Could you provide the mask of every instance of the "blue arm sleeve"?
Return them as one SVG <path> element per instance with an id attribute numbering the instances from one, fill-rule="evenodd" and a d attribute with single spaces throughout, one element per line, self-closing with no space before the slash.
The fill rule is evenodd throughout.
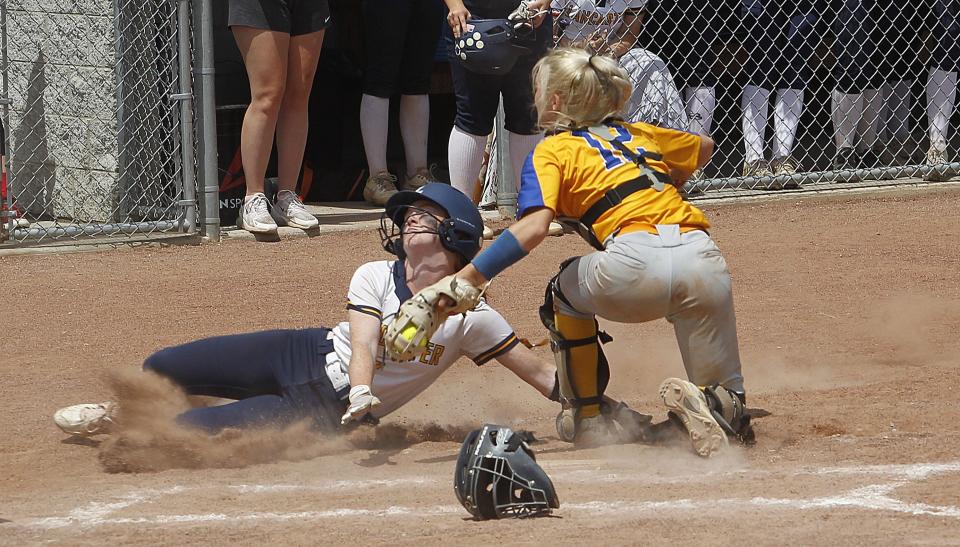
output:
<path id="1" fill-rule="evenodd" d="M 490 246 L 473 259 L 472 264 L 476 270 L 484 276 L 487 280 L 491 280 L 497 275 L 510 266 L 520 260 L 528 254 L 520 245 L 517 239 L 509 230 L 505 230 Z"/>

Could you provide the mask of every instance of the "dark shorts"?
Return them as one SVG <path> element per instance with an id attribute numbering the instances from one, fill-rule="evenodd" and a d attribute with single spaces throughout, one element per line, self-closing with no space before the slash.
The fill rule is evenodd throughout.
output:
<path id="1" fill-rule="evenodd" d="M 440 0 L 363 0 L 362 4 L 365 32 L 366 62 L 363 90 L 364 94 L 387 98 L 398 92 L 405 95 L 423 95 L 429 92 L 434 59 L 441 33 L 441 25 L 445 25 Z"/>
<path id="2" fill-rule="evenodd" d="M 466 70 L 460 63 L 454 53 L 453 36 L 448 24 L 443 26 L 457 107 L 455 126 L 468 134 L 482 136 L 491 134 L 502 93 L 506 130 L 516 134 L 531 135 L 539 132 L 536 109 L 534 105 L 531 72 L 534 65 L 546 52 L 551 42 L 552 19 L 549 15 L 537 31 L 538 45 L 532 53 L 519 58 L 516 64 L 507 74 L 500 76 L 483 75 Z"/>
<path id="3" fill-rule="evenodd" d="M 328 0 L 229 0 L 228 26 L 242 26 L 285 33 L 295 36 L 304 35 L 325 29 L 330 24 L 330 13 Z"/>

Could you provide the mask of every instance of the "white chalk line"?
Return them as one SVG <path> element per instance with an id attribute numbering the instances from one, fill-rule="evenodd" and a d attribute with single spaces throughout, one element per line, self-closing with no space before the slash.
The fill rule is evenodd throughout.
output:
<path id="1" fill-rule="evenodd" d="M 874 475 L 895 477 L 891 482 L 858 487 L 838 495 L 799 499 L 758 497 L 702 500 L 684 499 L 657 501 L 597 501 L 562 504 L 558 514 L 562 517 L 567 510 L 597 514 L 639 514 L 669 510 L 727 511 L 739 507 L 787 508 L 804 510 L 830 508 L 847 508 L 883 511 L 921 516 L 934 516 L 960 519 L 960 507 L 906 502 L 888 495 L 900 487 L 944 473 L 960 472 L 960 460 L 956 462 L 807 468 L 796 470 L 790 475 Z M 93 502 L 70 511 L 67 515 L 27 519 L 8 523 L 4 525 L 36 529 L 55 529 L 69 526 L 91 528 L 103 525 L 229 523 L 268 521 L 276 522 L 354 517 L 411 517 L 418 518 L 464 512 L 463 508 L 456 505 L 440 505 L 429 507 L 392 506 L 381 509 L 342 509 L 291 512 L 250 512 L 238 514 L 210 513 L 129 517 L 109 517 L 116 512 L 136 505 L 195 490 L 217 488 L 176 486 L 171 488 L 141 490 L 130 493 L 113 502 Z M 309 484 L 251 484 L 229 485 L 225 488 L 244 494 L 313 490 L 322 491 L 341 491 L 350 489 L 383 488 L 440 483 L 439 479 L 428 477 L 407 477 L 395 479 L 352 480 L 329 481 Z M 568 480 L 581 479 L 576 482 L 620 481 L 629 476 L 610 473 L 597 473 L 591 478 L 582 470 L 555 474 L 554 479 Z M 692 480 L 703 480 L 703 474 L 670 477 L 630 476 L 652 484 L 688 482 Z M 782 473 L 775 471 L 741 469 L 715 475 L 754 474 L 764 475 Z"/>

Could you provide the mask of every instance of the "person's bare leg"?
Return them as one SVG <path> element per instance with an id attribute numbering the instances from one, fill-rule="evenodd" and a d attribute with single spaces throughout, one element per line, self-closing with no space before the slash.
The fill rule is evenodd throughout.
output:
<path id="1" fill-rule="evenodd" d="M 244 117 L 241 133 L 241 149 L 247 196 L 264 191 L 264 178 L 272 147 L 278 116 L 284 96 L 287 77 L 286 63 L 290 38 L 289 34 L 234 25 L 231 29 L 243 57 L 250 84 L 251 101 Z"/>
<path id="2" fill-rule="evenodd" d="M 279 189 L 295 191 L 303 159 L 309 125 L 308 114 L 308 104 L 324 36 L 324 30 L 291 38 L 287 62 L 286 90 L 277 121 L 277 132 Z"/>

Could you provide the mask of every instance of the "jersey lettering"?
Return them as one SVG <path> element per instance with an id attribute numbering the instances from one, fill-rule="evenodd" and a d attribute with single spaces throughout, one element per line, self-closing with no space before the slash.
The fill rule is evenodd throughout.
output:
<path id="1" fill-rule="evenodd" d="M 628 161 L 620 150 L 613 149 L 613 145 L 606 145 L 612 148 L 608 148 L 599 140 L 587 130 L 576 130 L 573 134 L 584 139 L 591 147 L 599 151 L 604 161 L 605 169 L 609 171 L 622 165 Z M 618 125 L 614 126 L 607 126 L 614 130 L 618 134 L 612 139 L 625 145 L 633 139 L 630 133 L 625 127 Z M 642 148 L 637 151 L 639 155 L 643 155 L 644 151 Z"/>

